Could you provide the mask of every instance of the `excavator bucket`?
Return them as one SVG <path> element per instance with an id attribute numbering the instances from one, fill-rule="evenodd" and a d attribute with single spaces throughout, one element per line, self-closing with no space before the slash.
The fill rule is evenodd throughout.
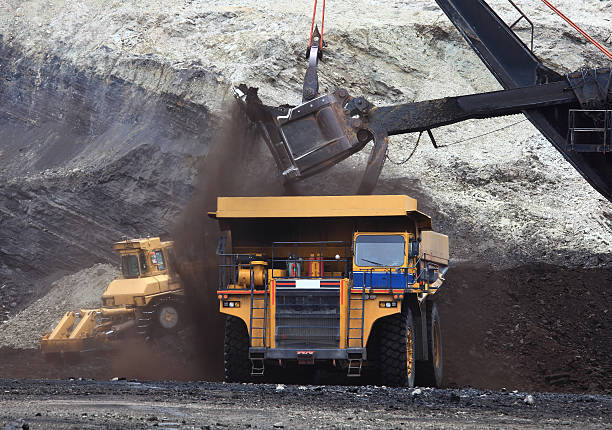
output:
<path id="1" fill-rule="evenodd" d="M 375 123 L 368 122 L 365 116 L 373 106 L 362 97 L 351 97 L 346 90 L 341 88 L 331 93 L 327 93 L 307 101 L 296 107 L 273 107 L 264 105 L 257 95 L 257 89 L 242 85 L 233 89 L 234 95 L 242 105 L 249 119 L 258 125 L 264 140 L 273 155 L 284 181 L 289 182 L 308 177 L 332 166 L 361 150 L 370 140 L 374 140 L 374 147 L 370 156 L 358 193 L 367 194 L 371 192 L 375 185 L 382 168 L 387 146 L 387 133 Z"/>
<path id="2" fill-rule="evenodd" d="M 296 107 L 283 107 L 275 108 L 263 105 L 257 94 L 257 90 L 242 85 L 233 89 L 234 95 L 241 103 L 250 120 L 259 125 L 266 143 L 273 155 L 284 179 L 289 181 L 309 176 L 333 165 L 363 148 L 366 142 L 360 141 L 355 130 L 350 125 L 343 108 L 346 91 L 321 95 Z"/>

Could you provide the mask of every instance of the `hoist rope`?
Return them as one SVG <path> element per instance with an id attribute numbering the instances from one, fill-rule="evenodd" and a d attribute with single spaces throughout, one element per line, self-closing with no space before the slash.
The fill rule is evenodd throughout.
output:
<path id="1" fill-rule="evenodd" d="M 317 10 L 317 0 L 315 0 L 314 3 L 313 15 L 311 25 L 308 47 L 310 48 L 312 43 L 312 39 L 315 23 L 316 14 Z M 322 11 L 321 27 L 320 36 L 319 49 L 322 49 L 323 45 L 323 36 L 324 24 L 325 4 L 325 0 L 323 0 Z"/>
<path id="2" fill-rule="evenodd" d="M 462 143 L 482 137 L 501 131 L 519 124 L 523 122 L 527 121 L 527 119 L 523 119 L 514 123 L 498 128 L 482 134 L 476 136 L 470 137 L 444 145 L 438 145 L 438 148 L 442 148 Z"/>
<path id="3" fill-rule="evenodd" d="M 398 162 L 394 161 L 389 157 L 388 152 L 388 148 L 387 150 L 386 159 L 393 164 L 398 166 L 404 164 L 409 161 L 414 154 L 415 153 L 420 141 L 421 135 L 422 137 L 423 132 L 420 132 L 418 138 L 414 147 L 411 152 L 405 160 Z"/>
<path id="4" fill-rule="evenodd" d="M 603 52 L 606 56 L 612 60 L 612 53 L 609 51 L 588 34 L 572 21 L 558 9 L 547 0 L 542 0 L 545 5 L 546 5 L 551 9 L 590 42 Z"/>

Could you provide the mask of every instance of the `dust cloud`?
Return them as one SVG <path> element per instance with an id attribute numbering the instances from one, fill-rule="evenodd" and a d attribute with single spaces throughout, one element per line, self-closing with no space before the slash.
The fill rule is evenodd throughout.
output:
<path id="1" fill-rule="evenodd" d="M 268 149 L 259 137 L 257 129 L 251 124 L 235 102 L 227 107 L 207 154 L 200 164 L 197 185 L 192 198 L 174 227 L 172 234 L 175 243 L 178 271 L 185 285 L 189 314 L 194 322 L 196 338 L 191 341 L 197 345 L 199 362 L 209 379 L 221 379 L 223 374 L 223 347 L 224 317 L 219 313 L 216 292 L 218 285 L 216 248 L 219 235 L 218 222 L 206 214 L 216 210 L 216 200 L 218 196 L 235 196 L 280 195 L 284 193 L 283 185 Z"/>

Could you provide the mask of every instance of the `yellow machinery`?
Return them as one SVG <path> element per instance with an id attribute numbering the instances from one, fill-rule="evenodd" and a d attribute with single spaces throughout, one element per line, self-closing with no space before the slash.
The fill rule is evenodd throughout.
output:
<path id="1" fill-rule="evenodd" d="M 449 262 L 448 237 L 432 231 L 430 218 L 417 210 L 417 200 L 402 195 L 368 196 L 219 197 L 217 211 L 208 214 L 218 220 L 222 233 L 218 247 L 219 261 L 219 288 L 217 292 L 221 312 L 227 315 L 225 334 L 225 378 L 229 381 L 246 381 L 264 373 L 269 366 L 287 367 L 323 364 L 334 366 L 350 376 L 361 376 L 363 370 L 384 385 L 414 386 L 415 379 L 419 385 L 439 386 L 442 378 L 441 326 L 437 306 L 432 299 L 442 285 Z"/>
<path id="2" fill-rule="evenodd" d="M 80 352 L 101 347 L 121 333 L 129 329 L 145 336 L 174 331 L 179 328 L 183 318 L 182 312 L 184 292 L 179 278 L 171 269 L 173 262 L 173 242 L 163 242 L 158 238 L 146 238 L 120 241 L 114 244 L 114 248 L 121 256 L 121 276 L 110 283 L 104 292 L 102 298 L 102 307 L 97 309 L 82 309 L 77 312 L 67 312 L 50 334 L 46 333 L 41 340 L 41 349 L 43 353 Z"/>

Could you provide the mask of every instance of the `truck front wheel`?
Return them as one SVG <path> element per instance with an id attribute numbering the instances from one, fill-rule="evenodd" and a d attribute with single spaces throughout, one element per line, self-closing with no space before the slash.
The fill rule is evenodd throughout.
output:
<path id="1" fill-rule="evenodd" d="M 378 353 L 380 381 L 382 385 L 391 386 L 398 386 L 413 387 L 415 378 L 415 346 L 416 348 L 414 323 L 412 313 L 408 307 L 402 309 L 402 313 L 389 316 L 380 321 L 379 331 L 378 332 L 380 337 L 378 345 L 379 349 Z"/>
<path id="2" fill-rule="evenodd" d="M 240 319 L 229 315 L 226 319 L 224 341 L 224 374 L 226 382 L 249 382 L 251 371 L 251 364 L 249 358 L 249 335 L 245 323 Z"/>

